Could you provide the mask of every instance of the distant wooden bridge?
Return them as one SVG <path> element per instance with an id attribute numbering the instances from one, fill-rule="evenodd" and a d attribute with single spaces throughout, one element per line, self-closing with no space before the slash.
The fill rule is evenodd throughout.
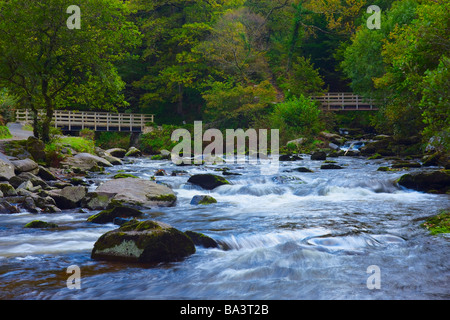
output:
<path id="1" fill-rule="evenodd" d="M 323 110 L 336 111 L 353 111 L 357 110 L 362 111 L 378 110 L 375 100 L 371 99 L 366 99 L 353 93 L 345 92 L 330 92 L 332 93 L 327 93 L 321 96 L 312 97 L 312 99 L 320 102 Z"/>
<path id="2" fill-rule="evenodd" d="M 64 131 L 79 131 L 83 129 L 90 129 L 96 131 L 107 131 L 130 132 L 144 132 L 148 123 L 154 123 L 154 115 L 142 114 L 109 113 L 105 112 L 87 112 L 77 111 L 55 110 L 53 115 L 52 126 L 60 128 Z M 16 122 L 33 122 L 33 113 L 29 110 L 16 110 Z"/>

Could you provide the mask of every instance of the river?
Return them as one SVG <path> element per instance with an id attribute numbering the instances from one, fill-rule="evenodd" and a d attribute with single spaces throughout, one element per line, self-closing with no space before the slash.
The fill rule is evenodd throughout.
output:
<path id="1" fill-rule="evenodd" d="M 0 299 L 250 299 L 294 300 L 308 299 L 450 299 L 450 236 L 430 236 L 420 225 L 427 218 L 450 206 L 450 196 L 427 194 L 398 188 L 394 181 L 407 171 L 379 172 L 377 167 L 389 165 L 389 161 L 346 157 L 335 159 L 344 170 L 320 170 L 321 161 L 311 161 L 306 155 L 304 160 L 280 163 L 279 173 L 261 176 L 260 165 L 226 164 L 230 172 L 242 174 L 224 177 L 232 183 L 207 192 L 187 183 L 189 176 L 198 173 L 220 173 L 215 166 L 189 166 L 177 167 L 168 161 L 151 161 L 145 158 L 138 158 L 106 170 L 106 175 L 93 176 L 91 190 L 120 170 L 148 179 L 159 169 L 164 169 L 169 175 L 156 177 L 158 181 L 169 185 L 176 192 L 178 199 L 175 207 L 144 210 L 148 218 L 168 223 L 183 231 L 190 230 L 204 233 L 226 245 L 229 250 L 197 248 L 197 252 L 183 261 L 152 266 L 95 261 L 90 258 L 92 246 L 102 234 L 118 227 L 112 224 L 97 225 L 85 221 L 94 212 L 64 211 L 58 214 L 33 214 L 25 212 L 0 216 Z M 66 285 L 68 266 L 79 266 L 81 274 L 80 289 L 69 289 Z M 24 224 L 36 219 L 57 223 L 60 229 L 23 229 Z M 206 206 L 194 206 L 190 204 L 192 196 L 206 193 L 217 199 L 218 203 Z M 372 288 L 367 285 L 375 275 L 380 287 Z M 299 167 L 308 167 L 315 172 L 307 173 L 294 171 Z M 170 176 L 172 170 L 185 170 L 184 174 Z M 372 273 L 372 266 L 377 266 L 378 272 Z"/>

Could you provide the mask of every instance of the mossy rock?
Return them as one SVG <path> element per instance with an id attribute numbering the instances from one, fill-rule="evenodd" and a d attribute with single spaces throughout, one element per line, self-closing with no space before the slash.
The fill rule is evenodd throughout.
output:
<path id="1" fill-rule="evenodd" d="M 190 203 L 192 205 L 207 205 L 217 203 L 217 200 L 214 198 L 210 196 L 206 195 L 197 195 L 193 197 Z"/>
<path id="2" fill-rule="evenodd" d="M 226 185 L 231 183 L 224 178 L 223 177 L 211 174 L 199 174 L 197 175 L 193 175 L 193 176 L 189 178 L 188 182 L 201 187 L 204 189 L 211 190 L 222 185 Z"/>
<path id="3" fill-rule="evenodd" d="M 218 243 L 213 239 L 212 238 L 201 233 L 194 232 L 189 230 L 184 233 L 190 238 L 191 238 L 195 245 L 204 247 L 205 248 L 215 248 L 219 247 Z"/>
<path id="4" fill-rule="evenodd" d="M 129 178 L 139 178 L 136 176 L 131 174 L 123 173 L 119 173 L 115 175 L 114 174 L 113 179 Z"/>
<path id="5" fill-rule="evenodd" d="M 28 223 L 23 227 L 28 228 L 58 228 L 58 225 L 53 223 L 49 223 L 44 221 L 36 220 L 35 220 Z"/>
<path id="6" fill-rule="evenodd" d="M 405 187 L 405 188 L 423 192 L 445 194 L 450 190 L 450 174 L 445 171 L 433 171 L 429 172 L 418 172 L 404 175 L 396 182 L 401 186 Z"/>
<path id="7" fill-rule="evenodd" d="M 332 164 L 323 164 L 325 165 L 321 165 L 320 169 L 342 169 L 344 168 L 338 165 Z"/>
<path id="8" fill-rule="evenodd" d="M 143 216 L 142 212 L 136 209 L 128 207 L 122 206 L 117 206 L 111 209 L 107 209 L 102 211 L 97 214 L 90 216 L 87 220 L 88 222 L 100 224 L 112 223 L 114 219 L 118 217 L 123 218 L 134 218 Z"/>
<path id="9" fill-rule="evenodd" d="M 144 221 L 132 220 L 122 225 L 119 229 L 108 232 L 100 237 L 94 245 L 91 255 L 92 259 L 114 261 L 148 263 L 154 263 L 178 261 L 196 252 L 195 245 L 191 238 L 184 233 L 166 224 L 155 221 Z"/>
<path id="10" fill-rule="evenodd" d="M 448 210 L 442 210 L 439 214 L 426 220 L 421 226 L 425 228 L 430 231 L 431 234 L 434 235 L 445 233 L 450 233 L 450 211 Z"/>

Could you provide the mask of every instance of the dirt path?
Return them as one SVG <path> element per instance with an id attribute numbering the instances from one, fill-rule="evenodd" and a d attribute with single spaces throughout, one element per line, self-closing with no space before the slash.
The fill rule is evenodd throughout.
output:
<path id="1" fill-rule="evenodd" d="M 33 132 L 32 131 L 24 130 L 22 129 L 23 125 L 19 123 L 8 123 L 8 125 L 7 125 L 13 137 L 9 139 L 3 139 L 4 141 L 7 140 L 26 140 L 28 137 L 33 136 Z"/>

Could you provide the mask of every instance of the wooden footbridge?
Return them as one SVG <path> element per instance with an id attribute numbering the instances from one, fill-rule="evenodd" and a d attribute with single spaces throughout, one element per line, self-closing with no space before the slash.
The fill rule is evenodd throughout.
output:
<path id="1" fill-rule="evenodd" d="M 362 111 L 378 110 L 375 100 L 371 99 L 366 99 L 353 93 L 345 92 L 330 92 L 332 93 L 327 93 L 321 96 L 312 97 L 312 99 L 321 102 L 322 110 L 337 111 L 353 111 L 357 110 Z"/>
<path id="2" fill-rule="evenodd" d="M 79 131 L 83 129 L 90 129 L 96 131 L 107 131 L 130 132 L 144 132 L 147 125 L 154 122 L 154 115 L 142 114 L 109 113 L 105 112 L 85 112 L 77 111 L 55 110 L 53 115 L 52 126 L 61 128 L 64 131 Z M 16 110 L 16 122 L 33 122 L 33 115 L 30 110 Z"/>
<path id="3" fill-rule="evenodd" d="M 54 110 L 52 125 L 60 128 L 64 131 L 79 131 L 86 128 L 96 131 L 140 132 L 144 132 L 147 125 L 154 122 L 154 115 L 98 112 L 69 111 L 65 110 Z M 327 93 L 323 95 L 312 97 L 312 99 L 321 102 L 322 110 L 337 111 L 352 111 L 356 110 L 361 111 L 378 110 L 374 100 L 366 99 L 352 93 Z M 33 113 L 26 109 L 16 111 L 16 122 L 33 122 Z"/>

